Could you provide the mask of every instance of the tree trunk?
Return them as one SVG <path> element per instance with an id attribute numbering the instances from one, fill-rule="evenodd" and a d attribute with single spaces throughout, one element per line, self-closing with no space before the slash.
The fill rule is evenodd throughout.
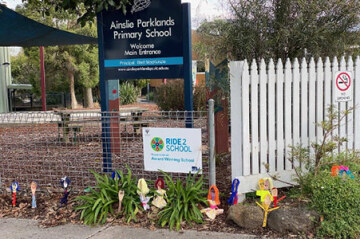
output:
<path id="1" fill-rule="evenodd" d="M 74 73 L 72 71 L 68 71 L 69 80 L 69 84 L 71 99 L 71 108 L 74 109 L 78 107 L 78 106 L 75 93 L 74 80 Z"/>
<path id="2" fill-rule="evenodd" d="M 92 88 L 85 88 L 85 108 L 93 108 L 93 101 Z"/>

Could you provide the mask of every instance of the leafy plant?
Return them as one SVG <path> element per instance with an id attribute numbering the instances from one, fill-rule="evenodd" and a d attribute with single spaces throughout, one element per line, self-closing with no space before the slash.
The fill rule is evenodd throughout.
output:
<path id="1" fill-rule="evenodd" d="M 113 179 L 106 174 L 102 175 L 92 171 L 96 181 L 96 185 L 94 188 L 90 188 L 90 194 L 78 196 L 74 201 L 80 201 L 80 205 L 74 209 L 82 211 L 80 219 L 84 220 L 84 224 L 91 225 L 100 223 L 102 224 L 106 222 L 108 214 L 115 215 L 114 206 L 118 201 L 118 194 L 119 190 L 123 190 L 125 193 L 123 200 L 123 214 L 126 218 L 128 223 L 132 220 L 136 221 L 136 215 L 140 207 L 140 201 L 136 192 L 137 190 L 136 179 L 132 177 L 131 171 L 128 167 L 128 174 L 124 175 L 121 171 L 115 171 L 120 175 L 120 179 Z"/>
<path id="2" fill-rule="evenodd" d="M 309 149 L 300 146 L 292 147 L 290 159 L 292 163 L 298 162 L 299 167 L 294 168 L 300 188 L 300 197 L 306 198 L 310 203 L 311 207 L 315 209 L 323 218 L 318 231 L 318 236 L 322 237 L 341 238 L 354 238 L 360 235 L 360 189 L 359 185 L 360 181 L 358 177 L 345 179 L 335 176 L 331 176 L 331 167 L 335 165 L 346 165 L 354 172 L 360 171 L 360 157 L 359 152 L 344 151 L 339 153 L 334 151 L 348 139 L 336 136 L 336 132 L 341 122 L 351 111 L 338 112 L 333 106 L 328 108 L 327 119 L 318 125 L 323 129 L 324 134 L 323 138 L 320 142 L 316 142 L 312 144 L 314 151 L 313 155 L 309 153 Z"/>
<path id="3" fill-rule="evenodd" d="M 136 216 L 138 211 L 142 209 L 140 200 L 138 195 L 137 192 L 138 187 L 137 186 L 137 179 L 132 177 L 132 175 L 131 171 L 129 167 L 127 167 L 128 171 L 128 175 L 124 175 L 121 171 L 118 171 L 121 178 L 120 179 L 120 184 L 119 188 L 124 191 L 124 197 L 122 202 L 123 208 L 123 214 L 126 218 L 128 223 L 132 220 L 136 221 Z"/>
<path id="4" fill-rule="evenodd" d="M 312 197 L 311 204 L 314 209 L 323 216 L 324 220 L 321 222 L 321 226 L 318 230 L 318 236 L 329 236 L 332 238 L 356 238 L 360 232 L 360 189 L 359 185 L 360 181 L 358 177 L 344 181 L 339 177 L 332 177 L 327 171 L 322 171 L 311 181 L 311 193 Z"/>
<path id="5" fill-rule="evenodd" d="M 136 102 L 139 91 L 134 85 L 128 82 L 126 82 L 120 85 L 120 87 L 119 92 L 120 90 L 120 104 L 123 105 L 131 104 Z"/>
<path id="6" fill-rule="evenodd" d="M 199 177 L 198 173 L 193 175 L 189 174 L 184 182 L 178 180 L 174 182 L 169 175 L 163 172 L 165 181 L 168 187 L 167 194 L 166 198 L 167 204 L 163 210 L 159 212 L 159 216 L 158 223 L 163 227 L 168 224 L 171 231 L 175 226 L 178 231 L 181 224 L 184 220 L 191 225 L 192 222 L 199 223 L 203 223 L 203 216 L 198 208 L 199 204 L 207 204 L 206 195 L 207 192 L 202 189 L 203 185 L 203 174 Z"/>
<path id="7" fill-rule="evenodd" d="M 90 194 L 78 196 L 74 201 L 82 201 L 81 205 L 75 208 L 75 210 L 82 210 L 80 219 L 84 220 L 84 224 L 90 225 L 100 223 L 105 223 L 109 213 L 114 214 L 113 204 L 117 202 L 117 190 L 119 190 L 118 184 L 118 180 L 114 180 L 106 175 L 102 176 L 92 171 L 92 172 L 95 177 L 97 184 L 94 188 L 90 188 Z"/>
<path id="8" fill-rule="evenodd" d="M 352 161 L 351 153 L 345 152 L 343 156 L 349 155 L 349 157 L 345 158 L 340 155 L 335 154 L 333 151 L 347 141 L 347 139 L 339 137 L 334 133 L 339 127 L 342 121 L 351 113 L 352 109 L 349 109 L 342 112 L 337 111 L 334 106 L 330 106 L 327 110 L 327 115 L 325 120 L 318 124 L 318 127 L 321 127 L 323 131 L 323 139 L 319 142 L 313 142 L 311 145 L 314 150 L 314 155 L 309 155 L 309 149 L 305 148 L 300 145 L 294 146 L 290 146 L 291 150 L 289 160 L 294 166 L 296 161 L 302 167 L 293 167 L 296 174 L 296 179 L 300 186 L 302 194 L 307 194 L 309 189 L 309 184 L 314 176 L 316 176 L 321 170 L 328 169 L 326 166 L 342 163 L 345 161 Z"/>
<path id="9" fill-rule="evenodd" d="M 172 80 L 167 83 L 160 86 L 156 88 L 155 101 L 161 110 L 168 111 L 172 111 L 176 110 L 183 111 L 184 109 L 184 85 L 182 80 Z"/>

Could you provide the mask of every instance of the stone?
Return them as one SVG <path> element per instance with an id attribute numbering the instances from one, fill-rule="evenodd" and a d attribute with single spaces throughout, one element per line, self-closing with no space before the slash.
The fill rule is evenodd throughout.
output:
<path id="1" fill-rule="evenodd" d="M 303 207 L 296 208 L 280 208 L 269 213 L 268 218 L 267 224 L 270 229 L 283 233 L 288 232 L 298 233 L 303 232 L 313 231 L 319 221 L 320 217 L 315 211 L 311 211 Z"/>
<path id="2" fill-rule="evenodd" d="M 264 216 L 263 211 L 260 207 L 256 206 L 244 205 L 240 204 L 236 204 L 231 206 L 228 213 L 227 220 L 230 220 L 234 222 L 239 226 L 243 228 L 251 229 L 255 229 L 263 227 L 262 226 Z"/>

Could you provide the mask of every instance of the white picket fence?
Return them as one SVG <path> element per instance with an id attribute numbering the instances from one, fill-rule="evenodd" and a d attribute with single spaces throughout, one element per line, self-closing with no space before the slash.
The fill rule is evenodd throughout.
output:
<path id="1" fill-rule="evenodd" d="M 347 137 L 348 141 L 340 150 L 349 149 L 360 149 L 360 57 L 356 58 L 355 64 L 350 56 L 347 61 L 342 57 L 339 64 L 337 58 L 333 59 L 332 64 L 327 57 L 324 63 L 320 57 L 315 64 L 314 58 L 308 62 L 304 59 L 300 62 L 296 59 L 291 63 L 289 59 L 285 62 L 285 68 L 281 60 L 277 61 L 276 68 L 272 58 L 267 66 L 262 59 L 259 67 L 254 60 L 250 65 L 245 61 L 234 61 L 230 63 L 231 95 L 231 145 L 232 177 L 240 180 L 239 192 L 243 193 L 252 191 L 256 189 L 258 179 L 272 175 L 277 175 L 283 181 L 292 183 L 293 175 L 292 165 L 287 158 L 290 150 L 289 145 L 300 145 L 311 148 L 311 143 L 323 138 L 323 130 L 315 125 L 325 119 L 327 106 L 334 104 L 341 112 L 354 106 L 356 107 L 339 128 L 337 134 L 342 137 Z M 353 96 L 352 101 L 335 104 L 334 91 L 335 74 L 339 71 L 352 71 Z M 275 181 L 274 185 L 278 187 L 289 186 L 283 182 Z M 268 164 L 268 170 L 264 165 Z"/>

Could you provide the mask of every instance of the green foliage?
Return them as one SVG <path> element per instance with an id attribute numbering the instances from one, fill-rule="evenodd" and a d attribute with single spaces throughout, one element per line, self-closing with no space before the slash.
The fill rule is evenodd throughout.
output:
<path id="1" fill-rule="evenodd" d="M 48 7 L 53 4 L 55 11 L 65 11 L 68 13 L 77 14 L 78 22 L 83 26 L 88 22 L 94 22 L 97 13 L 105 9 L 107 10 L 111 8 L 122 9 L 123 13 L 126 14 L 126 6 L 132 4 L 134 0 L 100 0 L 102 1 L 96 0 L 41 0 L 43 1 L 35 0 L 23 0 L 23 2 L 27 2 L 32 4 L 36 4 L 38 7 L 38 11 L 45 16 L 51 16 L 52 9 Z"/>
<path id="2" fill-rule="evenodd" d="M 120 84 L 120 104 L 123 105 L 131 104 L 136 102 L 139 92 L 139 91 L 132 83 L 126 82 L 122 84 Z"/>
<path id="3" fill-rule="evenodd" d="M 123 214 L 126 218 L 128 223 L 132 220 L 136 221 L 136 215 L 139 210 L 141 210 L 141 206 L 139 198 L 136 192 L 137 192 L 136 178 L 132 178 L 131 170 L 128 167 L 128 174 L 124 175 L 121 170 L 116 172 L 121 176 L 120 180 L 116 179 L 113 179 L 107 175 L 101 175 L 92 171 L 96 180 L 96 185 L 94 188 L 90 188 L 90 194 L 79 196 L 74 201 L 80 201 L 80 205 L 75 210 L 81 210 L 81 220 L 84 220 L 84 224 L 91 225 L 100 223 L 105 224 L 108 214 L 115 214 L 114 209 L 114 205 L 118 203 L 118 194 L 119 190 L 124 190 L 124 197 L 122 203 Z"/>
<path id="4" fill-rule="evenodd" d="M 156 88 L 155 99 L 156 104 L 158 105 L 161 110 L 167 111 L 171 111 L 176 110 L 183 111 L 184 109 L 184 85 L 182 80 L 172 80 Z"/>
<path id="5" fill-rule="evenodd" d="M 300 186 L 301 191 L 303 195 L 309 195 L 309 186 L 313 177 L 317 175 L 321 170 L 328 169 L 329 165 L 343 164 L 345 161 L 352 162 L 357 161 L 357 155 L 353 153 L 345 152 L 339 154 L 335 154 L 334 150 L 348 140 L 344 138 L 339 137 L 334 134 L 344 119 L 351 113 L 352 109 L 349 109 L 342 112 L 337 111 L 334 106 L 330 106 L 327 110 L 326 120 L 325 120 L 317 125 L 323 129 L 323 138 L 318 142 L 314 142 L 310 145 L 313 147 L 315 153 L 312 155 L 309 154 L 309 149 L 305 148 L 300 145 L 290 147 L 291 149 L 289 160 L 294 166 L 296 162 L 304 167 L 294 167 L 297 177 L 296 179 Z"/>
<path id="6" fill-rule="evenodd" d="M 151 82 L 150 81 L 149 79 L 137 79 L 139 80 L 135 80 L 135 83 L 136 87 L 140 89 L 140 90 L 148 86 L 146 85 Z"/>
<path id="7" fill-rule="evenodd" d="M 228 21 L 222 19 L 218 19 L 211 22 L 204 21 L 201 25 L 197 30 L 197 32 L 201 40 L 193 45 L 194 51 L 198 54 L 200 58 L 204 60 L 208 57 L 215 63 L 219 63 L 226 58 L 227 50 L 228 46 L 223 44 L 231 38 L 228 35 L 230 31 L 229 29 L 231 26 Z"/>
<path id="8" fill-rule="evenodd" d="M 339 112 L 332 106 L 328 108 L 327 120 L 319 124 L 324 133 L 323 139 L 312 144 L 315 153 L 310 154 L 308 148 L 304 148 L 300 146 L 292 147 L 291 155 L 289 159 L 294 165 L 295 161 L 304 167 L 294 167 L 300 188 L 300 195 L 294 189 L 291 193 L 295 196 L 306 198 L 310 201 L 310 204 L 324 219 L 318 229 L 318 236 L 324 236 L 334 238 L 354 238 L 360 235 L 360 187 L 358 186 L 360 182 L 357 172 L 360 172 L 360 156 L 358 152 L 354 152 L 346 151 L 338 153 L 334 152 L 346 139 L 337 137 L 335 133 L 341 123 L 351 111 L 351 109 L 343 112 Z M 331 176 L 331 167 L 334 165 L 343 165 L 348 166 L 355 176 L 355 179 L 345 178 L 341 178 L 337 176 Z"/>
<path id="9" fill-rule="evenodd" d="M 155 97 L 155 101 L 157 105 L 162 109 L 160 110 L 169 111 L 185 111 L 184 102 L 184 85 L 183 80 L 172 80 L 167 83 L 160 86 L 156 88 Z M 196 86 L 193 97 L 193 104 L 194 110 L 206 110 L 206 88 L 203 86 Z"/>
<path id="10" fill-rule="evenodd" d="M 350 54 L 357 48 L 351 47 L 359 44 L 359 33 L 358 26 L 360 19 L 357 13 L 360 9 L 360 2 L 356 0 L 343 1 L 337 0 L 315 0 L 311 1 L 297 0 L 278 0 L 274 1 L 258 0 L 229 0 L 228 4 L 230 11 L 230 16 L 228 20 L 217 20 L 210 22 L 204 22 L 197 30 L 200 36 L 200 42 L 193 47 L 204 60 L 206 55 L 216 62 L 225 58 L 237 60 L 248 59 L 247 60 L 273 57 L 282 59 L 300 57 L 339 56 L 345 53 Z"/>
<path id="11" fill-rule="evenodd" d="M 62 46 L 46 47 L 44 52 L 46 75 L 46 82 L 47 90 L 54 92 L 64 92 L 70 90 L 71 96 L 72 106 L 76 107 L 76 95 L 83 95 L 83 88 L 93 88 L 99 83 L 98 72 L 98 56 L 97 45 L 73 45 L 71 46 Z M 87 24 L 82 27 L 76 22 L 77 14 L 73 12 L 71 13 L 59 9 L 55 10 L 55 1 L 30 1 L 24 1 L 24 6 L 18 6 L 16 11 L 23 15 L 49 26 L 87 36 L 96 37 L 97 33 L 96 26 Z M 14 58 L 14 63 L 19 62 L 23 67 L 29 71 L 24 73 L 20 72 L 15 74 L 16 79 L 27 79 L 34 87 L 34 93 L 40 93 L 39 80 L 40 73 L 39 70 L 39 51 L 38 47 L 32 47 L 30 48 L 24 48 L 24 55 L 20 54 L 18 57 Z M 88 106 L 93 102 L 87 102 L 93 96 L 85 97 L 85 99 Z M 79 13 L 83 11 L 83 6 L 77 6 Z M 91 94 L 91 90 L 87 90 L 84 94 Z M 44 10 L 49 14 L 43 15 Z M 26 62 L 22 59 L 25 54 Z"/>
<path id="12" fill-rule="evenodd" d="M 39 68 L 39 63 L 33 60 L 32 60 L 22 52 L 21 52 L 15 57 L 11 57 L 11 70 L 13 79 L 13 83 L 18 84 L 32 84 L 33 88 L 32 89 L 33 93 L 40 95 L 40 82 L 39 77 L 40 73 Z"/>
<path id="13" fill-rule="evenodd" d="M 359 185 L 360 181 L 359 178 L 343 180 L 339 177 L 333 177 L 326 171 L 321 171 L 311 182 L 312 207 L 324 217 L 324 219 L 321 223 L 321 226 L 318 231 L 318 236 L 329 236 L 332 238 L 354 238 L 358 236 L 360 232 L 360 189 Z"/>
<path id="14" fill-rule="evenodd" d="M 207 192 L 202 189 L 203 185 L 203 175 L 199 176 L 198 174 L 191 175 L 190 172 L 184 183 L 178 179 L 175 183 L 169 175 L 163 172 L 165 181 L 168 188 L 166 194 L 167 194 L 166 198 L 167 204 L 159 213 L 159 217 L 158 224 L 163 227 L 168 224 L 171 231 L 174 227 L 179 231 L 181 223 L 185 220 L 185 222 L 191 224 L 192 222 L 199 223 L 203 223 L 203 216 L 198 208 L 199 204 L 207 204 L 206 195 Z"/>
<path id="15" fill-rule="evenodd" d="M 119 189 L 118 182 L 110 178 L 106 175 L 102 176 L 92 171 L 95 177 L 97 184 L 95 188 L 96 189 L 90 188 L 91 194 L 79 196 L 74 200 L 83 202 L 81 205 L 75 208 L 75 210 L 82 210 L 80 220 L 84 220 L 84 224 L 90 225 L 100 223 L 105 223 L 109 213 L 114 214 L 113 204 L 117 202 L 117 193 Z"/>
<path id="16" fill-rule="evenodd" d="M 194 110 L 199 111 L 205 111 L 206 109 L 207 90 L 204 85 L 197 85 L 196 87 L 195 85 L 193 96 L 193 104 Z"/>
<path id="17" fill-rule="evenodd" d="M 147 97 L 150 101 L 154 101 L 154 92 L 149 92 L 149 95 L 148 93 Z"/>

